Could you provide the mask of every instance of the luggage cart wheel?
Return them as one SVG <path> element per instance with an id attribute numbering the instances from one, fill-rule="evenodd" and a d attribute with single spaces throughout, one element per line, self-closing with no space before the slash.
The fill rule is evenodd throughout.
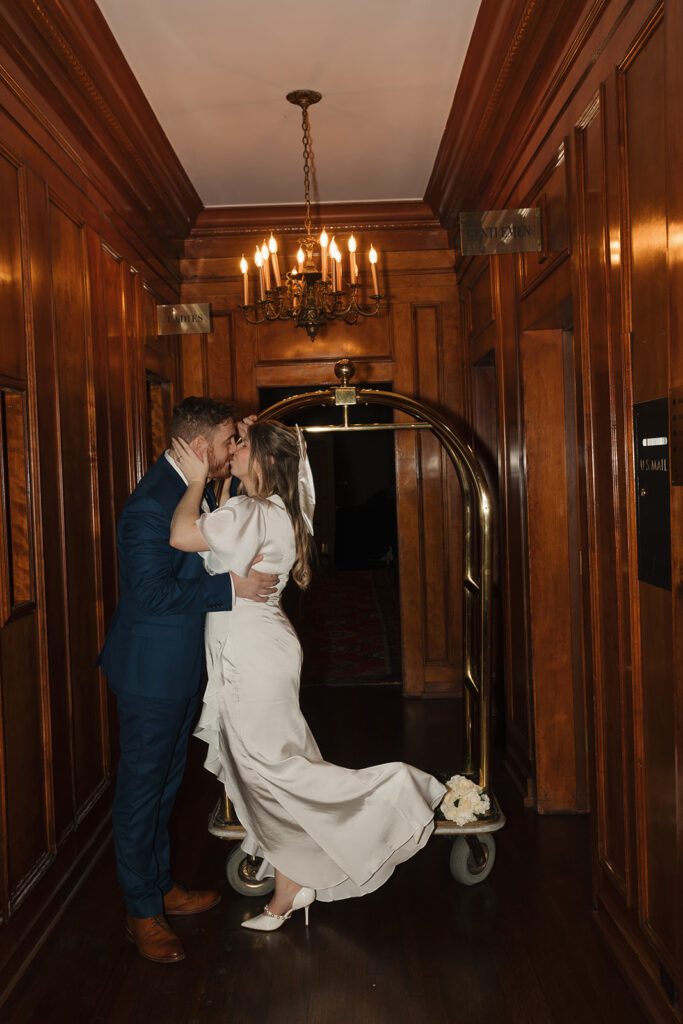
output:
<path id="1" fill-rule="evenodd" d="M 495 861 L 496 849 L 495 838 L 490 832 L 458 836 L 453 843 L 450 856 L 450 869 L 452 877 L 459 883 L 470 886 L 478 884 L 488 877 L 492 870 Z"/>
<path id="2" fill-rule="evenodd" d="M 232 888 L 241 895 L 260 897 L 267 895 L 274 890 L 274 879 L 269 877 L 259 881 L 256 877 L 262 859 L 247 855 L 238 844 L 227 856 L 225 868 L 227 880 Z"/>

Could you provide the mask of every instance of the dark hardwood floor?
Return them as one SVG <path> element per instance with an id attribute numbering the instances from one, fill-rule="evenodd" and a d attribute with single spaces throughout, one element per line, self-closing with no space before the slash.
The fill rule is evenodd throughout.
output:
<path id="1" fill-rule="evenodd" d="M 435 838 L 421 854 L 400 868 L 382 890 L 362 900 L 313 905 L 309 929 L 299 914 L 275 934 L 259 935 L 241 929 L 238 922 L 261 905 L 228 889 L 222 870 L 229 845 L 208 835 L 205 824 L 216 797 L 216 780 L 201 769 L 202 745 L 193 740 L 190 763 L 173 820 L 176 878 L 188 884 L 219 885 L 225 897 L 221 906 L 204 915 L 174 922 L 189 955 L 180 965 L 160 966 L 143 961 L 123 936 L 123 912 L 110 851 L 101 858 L 0 1014 L 6 1022 L 92 1022 L 158 1024 L 489 1024 L 640 1024 L 646 1020 L 608 955 L 591 920 L 588 818 L 567 816 L 541 818 L 525 810 L 500 771 L 496 793 L 510 821 L 498 837 L 497 863 L 488 881 L 469 888 L 454 883 L 448 871 L 449 841 Z M 457 701 L 405 702 L 393 688 L 320 688 L 304 691 L 304 708 L 326 757 L 352 766 L 402 757 L 430 770 L 458 770 Z"/>

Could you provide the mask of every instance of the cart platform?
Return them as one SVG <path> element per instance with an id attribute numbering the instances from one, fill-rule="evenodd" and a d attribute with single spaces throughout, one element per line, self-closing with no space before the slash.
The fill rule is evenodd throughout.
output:
<path id="1" fill-rule="evenodd" d="M 436 818 L 434 836 L 454 840 L 450 857 L 450 868 L 453 878 L 462 884 L 471 885 L 480 883 L 491 873 L 495 858 L 495 840 L 492 833 L 502 829 L 507 821 L 494 796 L 489 793 L 491 804 L 491 813 L 484 818 L 462 826 L 442 818 Z M 238 846 L 231 850 L 226 859 L 226 876 L 233 889 L 242 894 L 263 896 L 273 890 L 273 878 L 256 879 L 260 861 L 256 858 L 250 857 Z M 246 837 L 245 829 L 236 817 L 230 803 L 220 796 L 209 817 L 208 828 L 209 833 L 223 840 L 239 842 Z"/>

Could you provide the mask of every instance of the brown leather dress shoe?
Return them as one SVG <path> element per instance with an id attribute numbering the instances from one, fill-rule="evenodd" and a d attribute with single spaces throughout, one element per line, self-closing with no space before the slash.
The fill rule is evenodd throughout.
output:
<path id="1" fill-rule="evenodd" d="M 164 895 L 164 913 L 169 916 L 178 916 L 191 915 L 203 912 L 212 908 L 220 902 L 221 897 L 218 892 L 210 890 L 189 890 L 175 883 L 170 891 Z"/>
<path id="2" fill-rule="evenodd" d="M 159 963 L 174 963 L 184 960 L 186 955 L 180 940 L 163 917 L 159 915 L 145 918 L 127 917 L 127 923 L 126 934 L 128 939 L 136 944 L 139 953 L 148 960 Z"/>

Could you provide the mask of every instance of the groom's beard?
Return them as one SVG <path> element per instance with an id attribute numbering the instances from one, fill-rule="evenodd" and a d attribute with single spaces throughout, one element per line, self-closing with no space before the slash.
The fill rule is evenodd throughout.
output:
<path id="1" fill-rule="evenodd" d="M 208 465 L 209 472 L 208 475 L 210 479 L 219 480 L 224 479 L 230 475 L 230 456 L 226 456 L 221 462 L 217 458 L 213 447 L 210 443 L 207 449 Z"/>

